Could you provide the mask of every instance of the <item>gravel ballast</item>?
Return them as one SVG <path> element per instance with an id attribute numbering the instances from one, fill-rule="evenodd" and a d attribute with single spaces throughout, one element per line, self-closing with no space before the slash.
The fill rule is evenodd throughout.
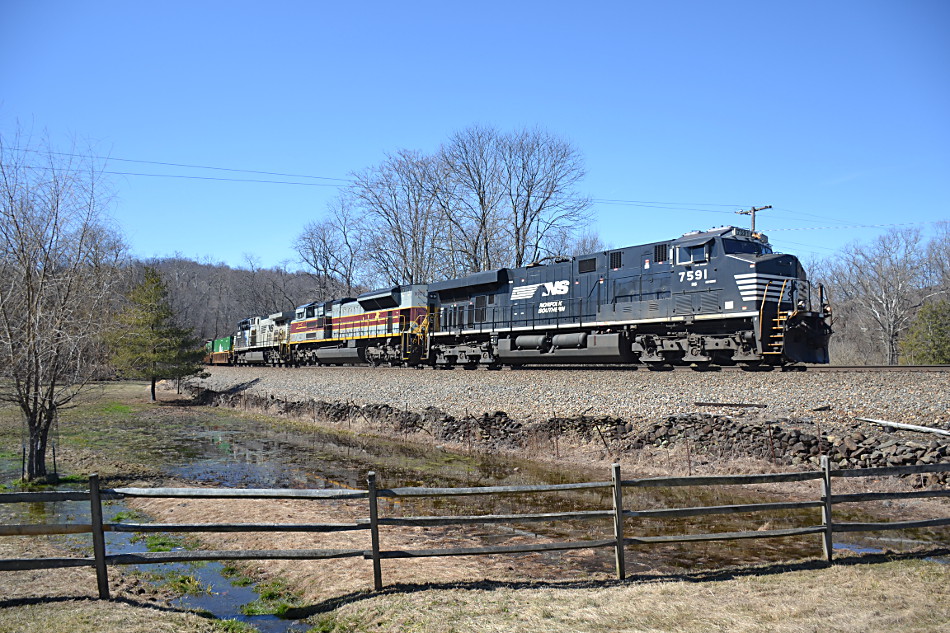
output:
<path id="1" fill-rule="evenodd" d="M 609 369 L 480 371 L 353 367 L 297 368 L 293 369 L 213 367 L 210 377 L 195 382 L 202 388 L 220 392 L 239 389 L 250 394 L 280 397 L 294 402 L 311 400 L 365 405 L 382 404 L 415 412 L 435 407 L 457 417 L 504 411 L 513 421 L 530 422 L 556 417 L 609 416 L 631 421 L 656 420 L 672 415 L 700 411 L 716 413 L 717 407 L 697 406 L 696 402 L 762 404 L 765 408 L 727 411 L 772 419 L 797 418 L 827 426 L 861 417 L 950 429 L 950 372 L 873 372 L 845 373 L 769 372 L 653 372 L 646 370 Z"/>

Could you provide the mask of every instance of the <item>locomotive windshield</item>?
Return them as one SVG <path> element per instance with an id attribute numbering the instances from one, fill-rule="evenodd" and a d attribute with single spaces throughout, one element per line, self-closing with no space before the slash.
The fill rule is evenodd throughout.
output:
<path id="1" fill-rule="evenodd" d="M 771 254 L 772 252 L 771 248 L 767 245 L 757 242 L 728 239 L 722 239 L 724 253 L 729 254 L 745 253 L 758 255 Z"/>

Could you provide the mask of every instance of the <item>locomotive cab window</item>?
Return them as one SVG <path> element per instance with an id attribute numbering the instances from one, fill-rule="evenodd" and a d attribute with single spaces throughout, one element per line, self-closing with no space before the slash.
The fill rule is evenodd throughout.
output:
<path id="1" fill-rule="evenodd" d="M 592 272 L 597 269 L 596 258 L 590 258 L 578 261 L 578 272 L 582 274 Z"/>
<path id="2" fill-rule="evenodd" d="M 700 263 L 708 261 L 710 242 L 700 244 L 680 246 L 676 248 L 677 260 L 677 264 L 685 264 Z"/>
<path id="3" fill-rule="evenodd" d="M 771 249 L 769 246 L 756 242 L 736 240 L 725 239 L 722 241 L 724 253 L 729 254 L 743 253 L 760 255 L 767 254 L 771 254 Z"/>

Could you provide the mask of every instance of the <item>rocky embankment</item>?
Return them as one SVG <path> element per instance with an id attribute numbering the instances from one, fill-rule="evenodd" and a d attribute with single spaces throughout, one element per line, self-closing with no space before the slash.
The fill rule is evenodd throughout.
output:
<path id="1" fill-rule="evenodd" d="M 399 434 L 421 433 L 435 442 L 454 443 L 484 450 L 536 450 L 557 438 L 593 445 L 609 455 L 627 454 L 645 448 L 682 448 L 711 459 L 756 458 L 783 465 L 814 467 L 825 454 L 837 468 L 927 464 L 950 461 L 948 437 L 896 430 L 855 420 L 864 417 L 950 429 L 950 375 L 941 373 L 773 374 L 605 371 L 561 370 L 552 371 L 450 372 L 348 367 L 318 369 L 214 368 L 210 377 L 192 382 L 191 388 L 207 404 L 261 411 L 283 416 L 337 422 L 356 420 Z M 759 404 L 757 408 L 730 407 L 726 404 Z"/>

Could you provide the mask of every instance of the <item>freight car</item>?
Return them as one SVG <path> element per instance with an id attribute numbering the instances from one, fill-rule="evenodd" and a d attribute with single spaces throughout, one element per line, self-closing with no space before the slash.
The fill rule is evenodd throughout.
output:
<path id="1" fill-rule="evenodd" d="M 204 359 L 206 364 L 227 365 L 232 364 L 233 339 L 232 335 L 211 340 L 206 342 L 206 354 Z"/>
<path id="2" fill-rule="evenodd" d="M 350 298 L 306 304 L 293 311 L 244 320 L 233 338 L 232 362 L 295 365 L 358 363 L 472 368 L 546 364 L 641 364 L 657 369 L 681 364 L 701 368 L 712 365 L 777 366 L 792 363 L 827 363 L 831 313 L 820 286 L 813 288 L 796 256 L 773 253 L 766 237 L 741 228 L 727 227 L 687 234 L 678 239 L 633 246 L 571 258 L 558 258 L 524 267 L 481 272 L 460 279 L 379 289 Z"/>

